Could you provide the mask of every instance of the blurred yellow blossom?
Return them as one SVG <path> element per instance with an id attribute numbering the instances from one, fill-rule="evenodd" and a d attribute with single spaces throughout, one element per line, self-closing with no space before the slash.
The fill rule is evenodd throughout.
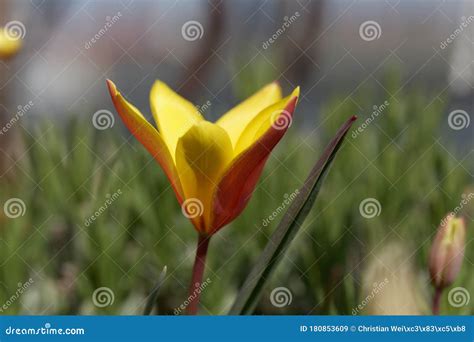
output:
<path id="1" fill-rule="evenodd" d="M 21 49 L 22 45 L 22 40 L 19 36 L 11 36 L 5 28 L 1 27 L 0 30 L 0 59 L 7 59 L 17 54 L 20 49 Z"/>

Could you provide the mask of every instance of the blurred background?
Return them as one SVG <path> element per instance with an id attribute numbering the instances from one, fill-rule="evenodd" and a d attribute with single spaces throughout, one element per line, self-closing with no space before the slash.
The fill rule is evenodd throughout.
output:
<path id="1" fill-rule="evenodd" d="M 267 287 L 255 313 L 260 314 L 428 314 L 432 292 L 428 270 L 428 254 L 440 220 L 453 211 L 467 220 L 466 253 L 460 275 L 442 297 L 441 312 L 447 314 L 474 314 L 473 248 L 474 187 L 473 173 L 474 1 L 343 0 L 329 1 L 122 0 L 118 1 L 2 0 L 0 4 L 0 26 L 10 30 L 22 43 L 17 52 L 0 55 L 0 201 L 4 209 L 0 213 L 0 313 L 6 314 L 140 314 L 163 266 L 169 270 L 158 299 L 160 314 L 173 314 L 186 299 L 194 255 L 196 233 L 181 211 L 161 169 L 129 134 L 115 113 L 104 80 L 112 79 L 124 95 L 151 120 L 148 101 L 151 85 L 158 78 L 195 104 L 209 121 L 216 118 L 266 84 L 278 80 L 286 94 L 299 84 L 302 93 L 292 127 L 269 160 L 252 200 L 240 218 L 218 233 L 211 243 L 208 269 L 209 285 L 203 292 L 201 314 L 225 314 L 282 214 L 268 224 L 264 223 L 302 183 L 324 147 L 345 119 L 354 114 L 359 116 L 335 162 L 314 209 Z M 271 299 L 275 289 L 285 287 L 287 300 L 282 306 Z M 365 213 L 363 204 L 370 202 L 376 213 Z M 454 289 L 463 295 L 461 303 L 454 301 Z"/>

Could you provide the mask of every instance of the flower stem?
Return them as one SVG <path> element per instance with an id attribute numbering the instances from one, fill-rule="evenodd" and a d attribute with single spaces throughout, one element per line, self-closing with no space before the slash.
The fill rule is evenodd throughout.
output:
<path id="1" fill-rule="evenodd" d="M 196 315 L 198 311 L 200 296 L 200 288 L 205 267 L 205 262 L 209 243 L 210 239 L 210 236 L 200 234 L 198 240 L 196 250 L 196 255 L 193 270 L 191 282 L 189 289 L 189 304 L 187 308 L 187 315 Z"/>
<path id="2" fill-rule="evenodd" d="M 435 290 L 433 297 L 432 310 L 433 315 L 439 315 L 440 309 L 440 305 L 441 297 L 443 289 L 441 287 L 437 287 Z"/>

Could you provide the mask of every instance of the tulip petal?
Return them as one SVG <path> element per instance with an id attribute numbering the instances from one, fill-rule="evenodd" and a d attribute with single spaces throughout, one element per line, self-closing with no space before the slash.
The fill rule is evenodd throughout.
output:
<path id="1" fill-rule="evenodd" d="M 227 168 L 219 182 L 213 197 L 213 206 L 211 222 L 211 229 L 210 233 L 214 233 L 219 229 L 237 217 L 243 210 L 248 202 L 261 174 L 264 166 L 272 150 L 281 139 L 285 133 L 289 126 L 279 127 L 270 123 L 265 133 L 260 136 L 254 143 L 238 155 Z M 283 116 L 289 116 L 291 120 L 298 99 L 297 95 L 289 98 L 284 107 L 280 109 L 281 114 L 275 118 L 275 122 L 284 119 Z M 263 123 L 251 127 L 257 127 L 256 134 L 260 133 L 260 129 L 267 126 Z"/>
<path id="2" fill-rule="evenodd" d="M 230 137 L 234 148 L 240 136 L 245 128 L 256 115 L 265 108 L 273 104 L 281 99 L 281 88 L 277 82 L 269 84 L 235 107 L 222 116 L 216 123 L 225 129 Z"/>
<path id="3" fill-rule="evenodd" d="M 112 81 L 107 80 L 107 85 L 115 107 L 122 120 L 129 130 L 142 144 L 155 159 L 163 169 L 169 180 L 172 185 L 179 203 L 182 203 L 183 197 L 183 193 L 181 185 L 173 160 L 163 139 L 160 134 L 143 116 L 136 107 L 123 98 Z"/>
<path id="4" fill-rule="evenodd" d="M 190 205 L 198 206 L 197 215 L 191 214 L 189 216 L 198 231 L 202 233 L 207 233 L 210 221 L 212 197 L 218 180 L 232 159 L 233 153 L 230 138 L 224 129 L 217 125 L 206 121 L 201 121 L 193 126 L 179 139 L 176 150 L 176 166 L 179 174 L 185 197 Z"/>
<path id="5" fill-rule="evenodd" d="M 194 105 L 176 93 L 161 81 L 157 80 L 154 84 L 150 93 L 150 102 L 152 113 L 161 135 L 162 135 L 174 160 L 177 142 L 180 137 L 193 125 L 203 120 L 202 116 Z"/>
<path id="6" fill-rule="evenodd" d="M 298 86 L 289 96 L 266 108 L 259 112 L 248 124 L 240 136 L 234 149 L 234 155 L 238 155 L 248 148 L 264 135 L 272 125 L 277 129 L 283 130 L 289 127 L 292 122 L 292 113 L 290 113 L 286 110 L 286 106 L 292 98 L 298 98 L 300 90 Z"/>

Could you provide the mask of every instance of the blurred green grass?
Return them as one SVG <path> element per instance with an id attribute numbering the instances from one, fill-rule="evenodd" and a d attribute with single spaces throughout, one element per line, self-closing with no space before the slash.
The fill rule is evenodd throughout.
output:
<path id="1" fill-rule="evenodd" d="M 366 295 L 362 291 L 364 266 L 376 255 L 376 251 L 397 240 L 410 251 L 405 261 L 414 262 L 425 296 L 429 296 L 427 257 L 433 236 L 442 218 L 457 206 L 472 183 L 472 162 L 455 153 L 454 134 L 446 127 L 446 102 L 415 89 L 389 97 L 398 90 L 397 81 L 389 80 L 386 86 L 387 94 L 378 94 L 366 89 L 351 97 L 336 97 L 327 101 L 320 119 L 298 128 L 298 113 L 292 128 L 269 160 L 253 197 L 244 213 L 235 221 L 216 235 L 211 242 L 208 267 L 205 276 L 212 281 L 203 293 L 202 304 L 204 314 L 225 314 L 280 217 L 266 227 L 262 221 L 274 212 L 288 194 L 300 187 L 314 162 L 339 125 L 353 113 L 361 117 L 354 125 L 354 130 L 369 116 L 373 106 L 388 101 L 388 107 L 354 139 L 350 133 L 333 166 L 312 213 L 265 291 L 256 314 L 349 314 Z M 117 119 L 114 128 L 104 131 L 95 130 L 90 121 L 77 119 L 62 125 L 47 120 L 30 133 L 23 134 L 26 150 L 8 182 L 2 182 L 1 203 L 12 197 L 22 198 L 26 205 L 26 215 L 16 219 L 0 216 L 0 261 L 0 298 L 5 302 L 17 290 L 18 284 L 32 278 L 34 284 L 2 313 L 45 314 L 140 314 L 163 266 L 168 265 L 168 275 L 159 297 L 160 313 L 169 314 L 186 299 L 193 259 L 196 236 L 192 226 L 182 214 L 172 191 L 160 168 L 139 144 L 127 135 L 118 134 L 123 126 Z M 463 286 L 474 296 L 472 233 L 468 232 L 465 263 L 454 286 Z M 279 285 L 289 288 L 293 296 L 292 304 L 282 309 L 272 306 L 269 298 L 271 290 Z M 94 290 L 105 285 L 114 292 L 114 303 L 104 308 L 94 306 L 92 300 Z M 370 196 L 381 203 L 381 214 L 371 219 L 361 217 L 359 203 Z M 102 206 L 107 198 L 119 190 L 121 194 L 91 225 L 86 225 L 86 219 Z M 474 314 L 473 305 L 454 309 L 444 295 L 441 313 L 452 314 Z M 473 203 L 466 209 L 468 228 L 472 231 Z"/>

